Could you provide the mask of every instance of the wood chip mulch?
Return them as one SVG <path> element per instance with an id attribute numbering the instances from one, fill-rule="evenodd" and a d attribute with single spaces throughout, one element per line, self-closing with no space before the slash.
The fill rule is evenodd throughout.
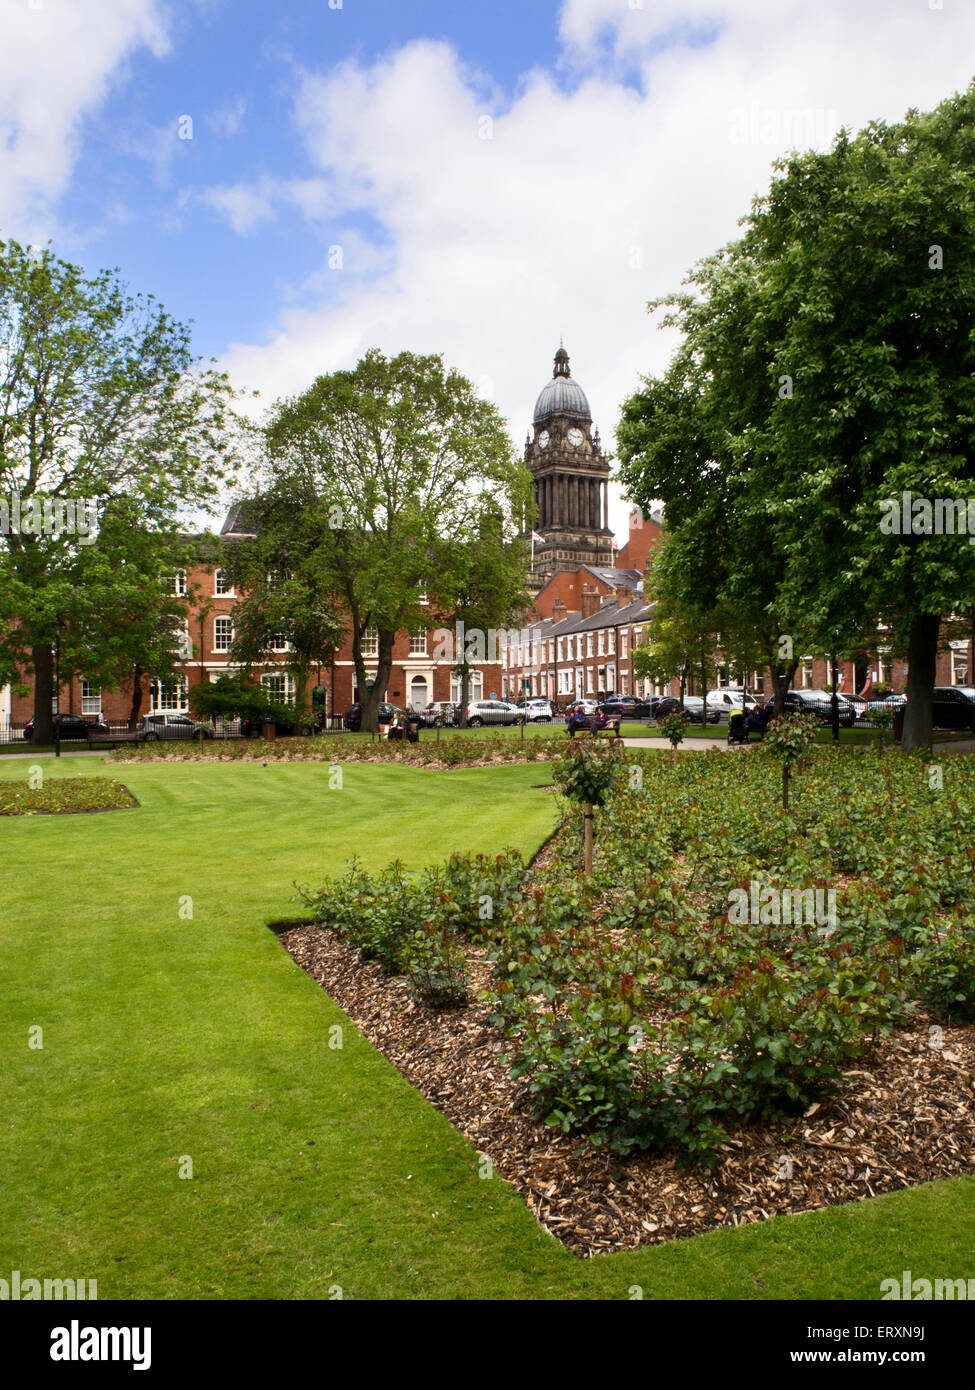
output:
<path id="1" fill-rule="evenodd" d="M 713 1174 L 678 1169 L 673 1154 L 615 1160 L 577 1138 L 568 1138 L 533 1120 L 505 1063 L 507 1043 L 477 1004 L 439 1015 L 414 1002 L 404 980 L 390 978 L 327 930 L 313 924 L 280 931 L 282 944 L 413 1086 L 441 1111 L 521 1194 L 542 1226 L 581 1258 L 837 1204 L 975 1170 L 975 1025 L 935 1028 L 919 1014 L 916 1027 L 885 1040 L 859 1069 L 848 1072 L 836 1092 L 795 1119 L 735 1129 Z M 471 950 L 472 998 L 487 985 L 491 968 L 482 951 Z"/>

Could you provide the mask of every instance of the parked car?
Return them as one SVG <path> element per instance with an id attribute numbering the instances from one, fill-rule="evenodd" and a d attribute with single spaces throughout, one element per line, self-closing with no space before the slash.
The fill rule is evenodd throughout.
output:
<path id="1" fill-rule="evenodd" d="M 380 725 L 390 723 L 397 713 L 401 715 L 406 719 L 413 717 L 407 711 L 387 702 L 381 702 L 378 708 L 378 721 Z M 362 707 L 361 702 L 355 702 L 343 717 L 346 728 L 354 732 L 361 731 Z"/>
<path id="2" fill-rule="evenodd" d="M 442 728 L 457 725 L 459 714 L 459 706 L 453 702 L 439 701 L 428 704 L 421 713 L 422 724 L 427 727 L 435 727 L 439 721 Z"/>
<path id="3" fill-rule="evenodd" d="M 933 725 L 938 728 L 963 729 L 972 728 L 975 723 L 975 686 L 950 686 L 948 687 L 935 687 L 933 694 Z"/>
<path id="4" fill-rule="evenodd" d="M 517 707 L 529 723 L 538 722 L 549 722 L 554 718 L 553 706 L 549 700 L 539 697 L 533 697 L 528 699 L 524 699 L 517 702 Z"/>
<path id="5" fill-rule="evenodd" d="M 139 722 L 136 730 L 139 741 L 155 741 L 165 739 L 178 739 L 194 738 L 213 739 L 213 728 L 197 722 L 185 714 L 164 712 L 144 716 Z"/>
<path id="6" fill-rule="evenodd" d="M 506 701 L 496 700 L 479 700 L 470 702 L 467 707 L 467 727 L 472 728 L 488 725 L 511 725 L 524 721 L 525 715 L 517 706 Z"/>
<path id="7" fill-rule="evenodd" d="M 608 718 L 616 720 L 635 720 L 642 717 L 647 717 L 646 712 L 648 708 L 646 702 L 642 702 L 631 696 L 608 699 L 599 703 L 598 710 L 604 711 Z M 638 713 L 643 710 L 643 714 Z"/>
<path id="8" fill-rule="evenodd" d="M 677 697 L 670 696 L 660 697 L 653 708 L 653 717 L 658 723 L 672 713 L 683 712 L 686 722 L 704 724 L 705 720 L 705 703 L 702 697 L 687 694 L 682 701 Z M 716 724 L 720 722 L 721 714 L 719 707 L 708 707 L 706 711 L 707 724 Z"/>
<path id="9" fill-rule="evenodd" d="M 561 712 L 566 721 L 574 713 L 579 711 L 588 717 L 596 713 L 598 706 L 597 701 L 587 698 L 581 699 L 573 700 L 567 704 Z"/>
<path id="10" fill-rule="evenodd" d="M 684 712 L 688 715 L 690 722 L 704 724 L 706 717 L 706 722 L 710 724 L 718 724 L 721 720 L 721 709 L 717 707 L 706 706 L 705 701 L 702 697 L 694 695 L 685 695 L 683 701 Z"/>
<path id="11" fill-rule="evenodd" d="M 735 687 L 719 687 L 707 693 L 707 702 L 709 709 L 716 708 L 719 712 L 719 717 L 722 722 L 727 721 L 731 712 L 735 710 L 740 712 L 743 707 L 743 700 L 746 714 L 754 711 L 759 706 L 754 696 Z"/>
<path id="12" fill-rule="evenodd" d="M 832 721 L 831 692 L 819 689 L 789 690 L 784 697 L 783 713 L 799 712 L 813 715 L 822 725 L 829 725 Z M 837 693 L 839 709 L 839 722 L 842 727 L 852 727 L 857 716 L 857 710 L 844 695 Z"/>
<path id="13" fill-rule="evenodd" d="M 52 721 L 57 737 L 61 740 L 85 739 L 94 736 L 103 736 L 109 733 L 109 727 L 97 719 L 88 719 L 76 714 L 62 713 L 53 715 Z M 23 734 L 25 740 L 32 741 L 35 720 L 32 716 L 25 724 Z"/>

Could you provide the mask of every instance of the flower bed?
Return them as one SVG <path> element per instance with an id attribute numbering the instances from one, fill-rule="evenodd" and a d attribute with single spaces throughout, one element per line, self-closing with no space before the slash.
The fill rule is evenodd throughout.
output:
<path id="1" fill-rule="evenodd" d="M 32 788 L 27 784 L 6 780 L 0 781 L 0 816 L 70 814 L 125 809 L 137 806 L 138 802 L 124 785 L 104 778 L 79 777 L 73 778 L 47 779 L 40 788 Z"/>
<path id="2" fill-rule="evenodd" d="M 431 768 L 467 767 L 552 760 L 564 754 L 566 741 L 564 733 L 560 736 L 515 739 L 510 736 L 466 737 L 456 733 L 437 742 L 431 735 L 414 744 L 341 735 L 304 738 L 286 738 L 270 741 L 259 739 L 155 742 L 115 746 L 109 755 L 113 762 L 167 761 L 171 762 L 260 761 L 392 762 Z"/>
<path id="3" fill-rule="evenodd" d="M 974 1166 L 972 1019 L 975 1015 L 975 758 L 955 758 L 934 769 L 917 760 L 815 750 L 793 776 L 789 810 L 781 806 L 781 766 L 760 751 L 746 760 L 707 753 L 676 767 L 667 753 L 620 753 L 612 792 L 597 815 L 593 873 L 579 876 L 582 809 L 562 802 L 559 829 L 543 860 L 528 874 L 510 853 L 493 860 L 462 860 L 413 878 L 399 865 L 372 877 L 359 870 L 301 895 L 317 922 L 286 937 L 289 950 L 329 988 L 356 992 L 356 956 L 367 962 L 378 1018 L 408 1006 L 422 1032 L 452 1029 L 448 1007 L 485 1041 L 489 1091 L 539 1145 L 569 1163 L 556 1187 L 576 1216 L 571 1234 L 582 1251 L 612 1247 L 582 1214 L 594 1201 L 583 1189 L 599 1174 L 601 1222 L 606 1216 L 606 1181 L 625 1192 L 657 1192 L 652 1173 L 667 1172 L 680 1222 L 609 1217 L 622 1244 L 863 1195 Z M 750 1205 L 716 1199 L 748 1175 L 757 1198 Z M 528 1190 L 535 1193 L 538 1171 L 522 1154 Z M 754 1171 L 776 1154 L 775 1174 Z M 504 1151 L 487 1150 L 504 1172 Z M 569 1162 L 581 1140 L 585 1157 Z"/>

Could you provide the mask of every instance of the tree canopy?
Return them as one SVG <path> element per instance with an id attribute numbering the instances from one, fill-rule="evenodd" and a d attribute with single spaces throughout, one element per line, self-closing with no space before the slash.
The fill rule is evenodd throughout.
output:
<path id="1" fill-rule="evenodd" d="M 686 554 L 687 586 L 702 585 L 733 604 L 752 604 L 798 647 L 845 653 L 881 621 L 909 659 L 906 748 L 931 741 L 931 702 L 940 617 L 969 606 L 975 578 L 975 552 L 966 535 L 884 529 L 890 499 L 965 499 L 975 492 L 975 86 L 925 115 L 912 110 L 897 124 L 874 123 L 855 137 L 843 132 L 829 151 L 798 154 L 780 163 L 770 190 L 751 209 L 743 237 L 697 266 L 688 279 L 694 291 L 660 300 L 685 337 L 663 380 L 650 380 L 626 407 L 619 434 L 623 481 L 637 503 L 663 498 L 675 542 Z"/>
<path id="2" fill-rule="evenodd" d="M 442 358 L 402 352 L 391 359 L 373 349 L 353 368 L 319 377 L 303 394 L 277 404 L 267 425 L 268 491 L 278 505 L 294 505 L 315 523 L 300 529 L 303 562 L 314 572 L 319 591 L 339 605 L 351 632 L 356 676 L 363 703 L 363 728 L 374 728 L 390 676 L 394 635 L 399 631 L 429 627 L 434 619 L 452 613 L 471 590 L 471 551 L 486 540 L 513 543 L 515 522 L 531 504 L 531 476 L 517 459 L 497 407 L 478 398 L 471 383 L 454 370 L 446 370 Z M 373 630 L 377 638 L 375 655 L 367 665 L 363 639 Z M 294 570 L 293 556 L 282 544 L 280 570 Z M 272 505 L 263 494 L 257 505 L 258 515 Z"/>
<path id="3" fill-rule="evenodd" d="M 48 249 L 32 250 L 10 240 L 0 244 L 0 495 L 7 508 L 0 547 L 0 666 L 6 676 L 34 671 L 36 737 L 50 738 L 53 686 L 52 647 L 58 631 L 82 649 L 85 632 L 91 645 L 107 593 L 105 566 L 89 554 L 99 545 L 95 524 L 84 536 L 77 524 L 77 507 L 93 518 L 104 516 L 115 558 L 120 603 L 136 572 L 146 582 L 151 548 L 162 567 L 170 561 L 180 511 L 206 507 L 235 468 L 233 393 L 225 376 L 192 357 L 189 332 L 149 296 L 131 296 L 113 271 L 89 276 Z M 124 629 L 116 628 L 110 660 L 105 641 L 94 643 L 106 658 L 104 670 L 118 669 Z M 132 627 L 133 645 L 127 661 L 135 667 L 146 650 L 145 634 Z M 112 527 L 112 511 L 126 513 L 133 526 Z"/>

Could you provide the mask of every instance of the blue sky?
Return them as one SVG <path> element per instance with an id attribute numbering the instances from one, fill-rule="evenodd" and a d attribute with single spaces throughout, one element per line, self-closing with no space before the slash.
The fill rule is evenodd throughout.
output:
<path id="1" fill-rule="evenodd" d="M 67 256 L 120 267 L 134 287 L 153 291 L 177 317 L 194 320 L 196 346 L 204 354 L 220 354 L 230 341 L 261 337 L 272 328 L 279 306 L 321 264 L 322 250 L 350 221 L 381 242 L 382 231 L 369 217 L 337 217 L 310 236 L 298 217 L 277 219 L 242 238 L 208 207 L 195 200 L 206 188 L 269 176 L 307 178 L 314 173 L 294 121 L 296 71 L 326 71 L 350 59 L 364 66 L 418 38 L 447 39 L 463 62 L 487 74 L 494 111 L 509 103 L 527 66 L 549 65 L 559 84 L 572 89 L 574 74 L 558 63 L 557 26 L 559 6 L 554 0 L 494 0 L 489 4 L 460 3 L 456 0 L 346 0 L 341 9 L 328 9 L 325 0 L 291 0 L 279 7 L 260 0 L 226 0 L 202 7 L 179 5 L 170 52 L 160 59 L 142 50 L 128 61 L 104 107 L 86 119 L 82 129 L 82 155 L 60 213 L 68 233 L 60 241 Z M 193 119 L 192 138 L 178 138 L 180 116 Z"/>
<path id="2" fill-rule="evenodd" d="M 975 5 L 934 0 L 622 0 L 344 0 L 340 10 L 312 0 L 0 0 L 0 233 L 43 242 L 91 270 L 116 265 L 133 290 L 154 294 L 177 318 L 194 321 L 196 351 L 217 358 L 241 389 L 260 391 L 257 409 L 307 386 L 317 374 L 354 364 L 366 350 L 440 352 L 498 404 L 520 444 L 562 334 L 609 449 L 623 399 L 667 362 L 674 340 L 647 315 L 647 301 L 677 289 L 692 264 L 738 234 L 739 220 L 770 181 L 773 161 L 795 145 L 826 147 L 838 129 L 929 107 L 972 80 Z M 614 493 L 611 521 L 623 533 L 627 507 Z M 184 117 L 192 120 L 192 139 L 179 138 Z"/>

